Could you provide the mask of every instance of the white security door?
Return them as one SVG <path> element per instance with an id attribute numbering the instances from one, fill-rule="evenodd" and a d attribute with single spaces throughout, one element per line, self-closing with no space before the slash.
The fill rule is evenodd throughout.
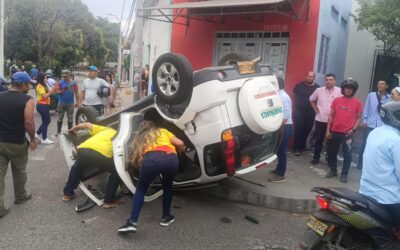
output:
<path id="1" fill-rule="evenodd" d="M 288 41 L 289 40 L 285 39 L 281 41 L 277 39 L 272 38 L 267 40 L 264 43 L 263 55 L 262 57 L 265 64 L 271 65 L 277 77 L 278 76 L 285 76 L 287 64 L 288 48 Z"/>

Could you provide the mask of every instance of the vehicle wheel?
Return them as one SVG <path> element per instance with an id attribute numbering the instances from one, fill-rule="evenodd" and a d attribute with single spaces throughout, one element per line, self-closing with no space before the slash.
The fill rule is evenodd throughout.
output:
<path id="1" fill-rule="evenodd" d="M 192 66 L 185 56 L 171 53 L 167 53 L 160 56 L 156 61 L 153 67 L 152 77 L 152 81 L 155 87 L 156 94 L 160 99 L 168 104 L 178 104 L 183 102 L 191 98 L 193 87 L 193 73 Z"/>
<path id="2" fill-rule="evenodd" d="M 76 126 L 77 124 L 85 122 L 96 123 L 96 119 L 99 115 L 99 113 L 94 107 L 90 106 L 83 106 L 77 110 L 75 118 L 75 122 Z"/>
<path id="3" fill-rule="evenodd" d="M 225 66 L 230 65 L 237 64 L 237 62 L 249 60 L 246 57 L 239 55 L 235 53 L 231 53 L 231 54 L 226 55 L 221 58 L 218 63 L 218 66 Z"/>

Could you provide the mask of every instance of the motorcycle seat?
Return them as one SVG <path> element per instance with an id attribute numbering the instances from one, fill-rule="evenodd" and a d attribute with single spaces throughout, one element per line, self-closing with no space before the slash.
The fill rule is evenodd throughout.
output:
<path id="1" fill-rule="evenodd" d="M 389 223 L 393 221 L 393 219 L 391 216 L 382 205 L 372 198 L 345 188 L 336 187 L 338 188 L 329 188 L 331 194 L 335 196 L 349 200 L 350 200 L 359 204 L 361 203 L 363 205 L 370 210 L 373 214 L 377 216 L 381 219 Z"/>

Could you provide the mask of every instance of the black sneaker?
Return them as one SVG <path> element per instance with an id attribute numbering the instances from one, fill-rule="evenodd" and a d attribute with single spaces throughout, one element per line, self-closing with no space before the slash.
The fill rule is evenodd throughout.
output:
<path id="1" fill-rule="evenodd" d="M 168 226 L 175 221 L 175 219 L 173 215 L 170 215 L 165 218 L 162 218 L 160 223 L 160 227 L 161 226 L 167 227 Z"/>
<path id="2" fill-rule="evenodd" d="M 277 174 L 278 170 L 277 172 L 277 169 L 272 169 L 274 170 L 269 170 L 269 173 L 272 174 Z"/>
<path id="3" fill-rule="evenodd" d="M 133 223 L 128 220 L 127 221 L 123 226 L 121 226 L 118 230 L 118 232 L 121 233 L 133 233 L 137 232 L 137 223 Z"/>
<path id="4" fill-rule="evenodd" d="M 310 163 L 314 165 L 318 164 L 319 163 L 319 159 L 313 159 Z"/>
<path id="5" fill-rule="evenodd" d="M 15 199 L 14 204 L 22 204 L 26 202 L 32 198 L 32 194 L 30 193 L 29 194 L 25 194 L 27 195 L 22 199 L 16 200 Z"/>
<path id="6" fill-rule="evenodd" d="M 335 172 L 330 171 L 325 177 L 326 178 L 330 178 L 338 176 L 337 175 L 337 173 Z"/>
<path id="7" fill-rule="evenodd" d="M 342 175 L 340 178 L 340 181 L 343 183 L 347 183 L 348 181 L 348 180 L 347 176 Z"/>
<path id="8" fill-rule="evenodd" d="M 8 214 L 9 210 L 8 208 L 3 208 L 5 209 L 1 209 L 0 212 L 0 218 Z"/>

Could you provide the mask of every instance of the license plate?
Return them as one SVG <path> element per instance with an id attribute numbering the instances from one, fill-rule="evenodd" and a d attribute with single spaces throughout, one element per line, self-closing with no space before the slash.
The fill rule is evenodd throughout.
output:
<path id="1" fill-rule="evenodd" d="M 308 222 L 307 221 L 307 226 L 313 230 L 321 236 L 323 236 L 328 227 L 329 226 L 325 224 L 320 221 L 314 217 L 312 216 L 310 216 L 310 218 Z"/>
<path id="2" fill-rule="evenodd" d="M 239 69 L 239 73 L 242 74 L 251 74 L 255 73 L 254 64 L 253 62 L 249 61 L 246 61 L 242 62 L 238 62 Z"/>

